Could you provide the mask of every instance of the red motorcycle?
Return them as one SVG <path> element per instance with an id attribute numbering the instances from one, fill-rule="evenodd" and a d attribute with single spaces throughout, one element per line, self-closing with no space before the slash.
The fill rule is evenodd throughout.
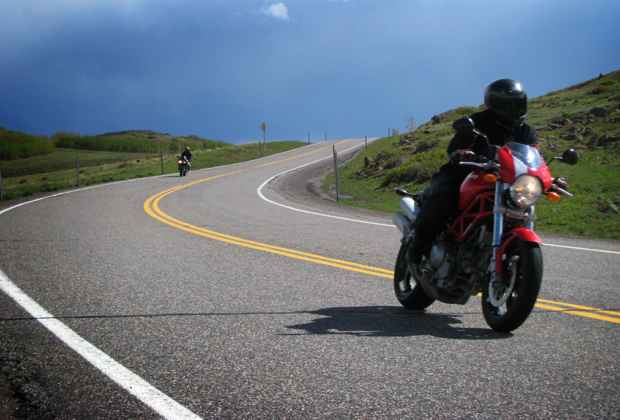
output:
<path id="1" fill-rule="evenodd" d="M 475 128 L 472 119 L 462 118 L 452 125 L 458 131 L 466 131 L 475 136 L 475 141 L 483 141 L 490 150 L 495 149 L 495 158 L 459 164 L 476 166 L 461 184 L 458 211 L 450 218 L 431 245 L 429 254 L 424 256 L 420 264 L 410 266 L 405 259 L 414 235 L 413 224 L 425 199 L 425 191 L 413 194 L 400 189 L 395 192 L 403 197 L 400 202 L 402 212 L 395 213 L 393 221 L 402 233 L 401 246 L 395 266 L 394 286 L 396 296 L 405 309 L 424 310 L 436 300 L 450 304 L 465 304 L 471 296 L 482 293 L 482 309 L 486 322 L 494 331 L 509 332 L 523 324 L 533 309 L 541 286 L 543 267 L 540 238 L 534 231 L 534 206 L 544 194 L 552 201 L 558 201 L 562 195 L 573 195 L 554 184 L 549 169 L 536 148 L 512 142 L 500 147 L 492 147 L 486 135 Z M 568 149 L 562 156 L 553 159 L 572 165 L 579 161 L 574 149 Z"/>

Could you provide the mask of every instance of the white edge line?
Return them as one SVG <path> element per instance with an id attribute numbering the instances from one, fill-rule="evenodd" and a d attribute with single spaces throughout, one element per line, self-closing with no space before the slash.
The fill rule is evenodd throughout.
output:
<path id="1" fill-rule="evenodd" d="M 50 198 L 96 188 L 105 187 L 128 182 L 135 182 L 150 179 L 164 177 L 169 177 L 173 174 L 165 174 L 161 175 L 157 175 L 146 177 L 136 178 L 116 181 L 94 185 L 86 187 L 79 187 L 73 190 L 65 191 L 47 196 L 31 200 L 12 206 L 0 211 L 0 215 L 16 208 L 39 201 Z M 258 160 L 263 160 L 271 157 L 276 156 L 311 146 L 318 143 L 311 143 L 311 144 L 294 149 L 292 149 L 282 152 L 276 154 L 254 159 L 250 161 L 239 162 L 230 164 L 194 170 L 194 172 L 198 172 L 219 169 L 226 167 L 240 165 L 250 162 L 254 162 Z"/>
<path id="2" fill-rule="evenodd" d="M 108 377 L 149 407 L 166 419 L 201 419 L 201 418 L 151 385 L 146 381 L 116 361 L 80 336 L 48 312 L 19 288 L 0 270 L 0 288 L 35 319 L 73 350 Z"/>
<path id="3" fill-rule="evenodd" d="M 327 157 L 316 160 L 278 174 L 270 178 L 258 187 L 257 192 L 261 199 L 272 204 L 291 210 L 314 215 L 336 219 L 361 223 L 389 227 L 394 227 L 393 225 L 354 219 L 338 216 L 304 210 L 278 203 L 266 198 L 262 193 L 262 189 L 270 182 L 274 179 L 282 175 L 330 158 L 332 157 L 327 155 Z M 358 145 L 342 151 L 345 152 L 363 146 L 363 144 Z"/>
<path id="4" fill-rule="evenodd" d="M 48 312 L 19 288 L 0 269 L 0 288 L 5 293 L 53 334 L 87 361 L 120 386 L 166 419 L 201 419 L 201 418 L 151 385 L 146 381 L 116 361 L 80 336 Z M 54 197 L 117 184 L 127 182 L 133 182 L 152 178 L 169 176 L 169 173 L 152 177 L 137 178 L 95 185 L 62 192 L 31 200 L 12 206 L 0 211 L 0 215 L 21 206 Z M 247 162 L 238 162 L 238 163 L 202 169 L 197 171 L 209 170 L 242 164 Z M 270 155 L 263 158 L 264 159 L 275 155 Z"/>
<path id="5" fill-rule="evenodd" d="M 330 158 L 332 156 L 327 156 L 327 157 L 313 161 L 292 169 L 283 172 L 271 177 L 258 187 L 257 192 L 261 199 L 269 203 L 291 210 L 313 215 L 348 221 L 357 223 L 361 223 L 387 227 L 396 227 L 392 224 L 388 224 L 378 223 L 343 217 L 304 210 L 290 206 L 275 202 L 265 197 L 262 193 L 263 188 L 274 179 L 285 174 Z M 585 248 L 551 244 L 543 244 L 543 246 L 555 247 L 575 250 L 584 251 L 606 253 L 617 255 L 620 255 L 620 252 L 596 249 Z M 345 152 L 364 145 L 358 145 L 342 151 Z"/>
<path id="6" fill-rule="evenodd" d="M 545 246 L 563 248 L 575 250 L 586 251 L 596 252 L 607 253 L 618 255 L 620 255 L 620 252 L 616 251 L 603 250 L 586 248 L 561 245 L 551 244 L 542 244 Z"/>

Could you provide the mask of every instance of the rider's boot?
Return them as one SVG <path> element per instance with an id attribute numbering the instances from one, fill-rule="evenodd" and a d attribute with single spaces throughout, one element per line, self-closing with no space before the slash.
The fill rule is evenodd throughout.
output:
<path id="1" fill-rule="evenodd" d="M 408 264 L 413 265 L 420 265 L 424 252 L 424 244 L 415 237 L 412 241 L 410 246 L 407 251 L 406 258 Z"/>

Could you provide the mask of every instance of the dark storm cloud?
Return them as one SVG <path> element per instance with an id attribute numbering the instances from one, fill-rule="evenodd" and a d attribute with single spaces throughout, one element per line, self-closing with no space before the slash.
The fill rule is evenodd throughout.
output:
<path id="1" fill-rule="evenodd" d="M 330 138 L 385 134 L 388 127 L 404 129 L 406 118 L 413 115 L 420 124 L 433 115 L 461 105 L 480 105 L 483 85 L 500 76 L 521 79 L 532 97 L 618 69 L 618 28 L 613 18 L 620 10 L 618 2 L 549 1 L 455 2 L 353 0 L 211 1 L 52 1 L 6 0 L 0 3 L 0 126 L 36 134 L 69 131 L 94 134 L 131 129 L 148 129 L 182 135 L 192 134 L 234 142 L 256 141 L 261 135 L 258 125 L 266 121 L 271 139 L 306 139 L 308 130 L 317 141 L 327 132 Z"/>

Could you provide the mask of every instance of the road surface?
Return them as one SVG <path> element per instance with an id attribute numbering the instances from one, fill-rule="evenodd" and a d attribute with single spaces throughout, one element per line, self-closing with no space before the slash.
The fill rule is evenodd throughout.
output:
<path id="1" fill-rule="evenodd" d="M 399 231 L 390 224 L 391 215 L 346 207 L 318 195 L 313 183 L 332 163 L 332 144 L 343 160 L 365 143 L 363 139 L 321 143 L 242 164 L 191 172 L 185 177 L 169 175 L 79 189 L 0 206 L 0 333 L 3 338 L 0 348 L 2 414 L 25 418 L 106 418 L 272 418 L 344 419 L 445 418 L 620 418 L 620 242 L 542 235 L 545 271 L 539 303 L 526 323 L 512 334 L 498 334 L 486 327 L 477 296 L 464 306 L 435 303 L 424 313 L 407 312 L 393 295 L 391 275 L 399 244 Z"/>

